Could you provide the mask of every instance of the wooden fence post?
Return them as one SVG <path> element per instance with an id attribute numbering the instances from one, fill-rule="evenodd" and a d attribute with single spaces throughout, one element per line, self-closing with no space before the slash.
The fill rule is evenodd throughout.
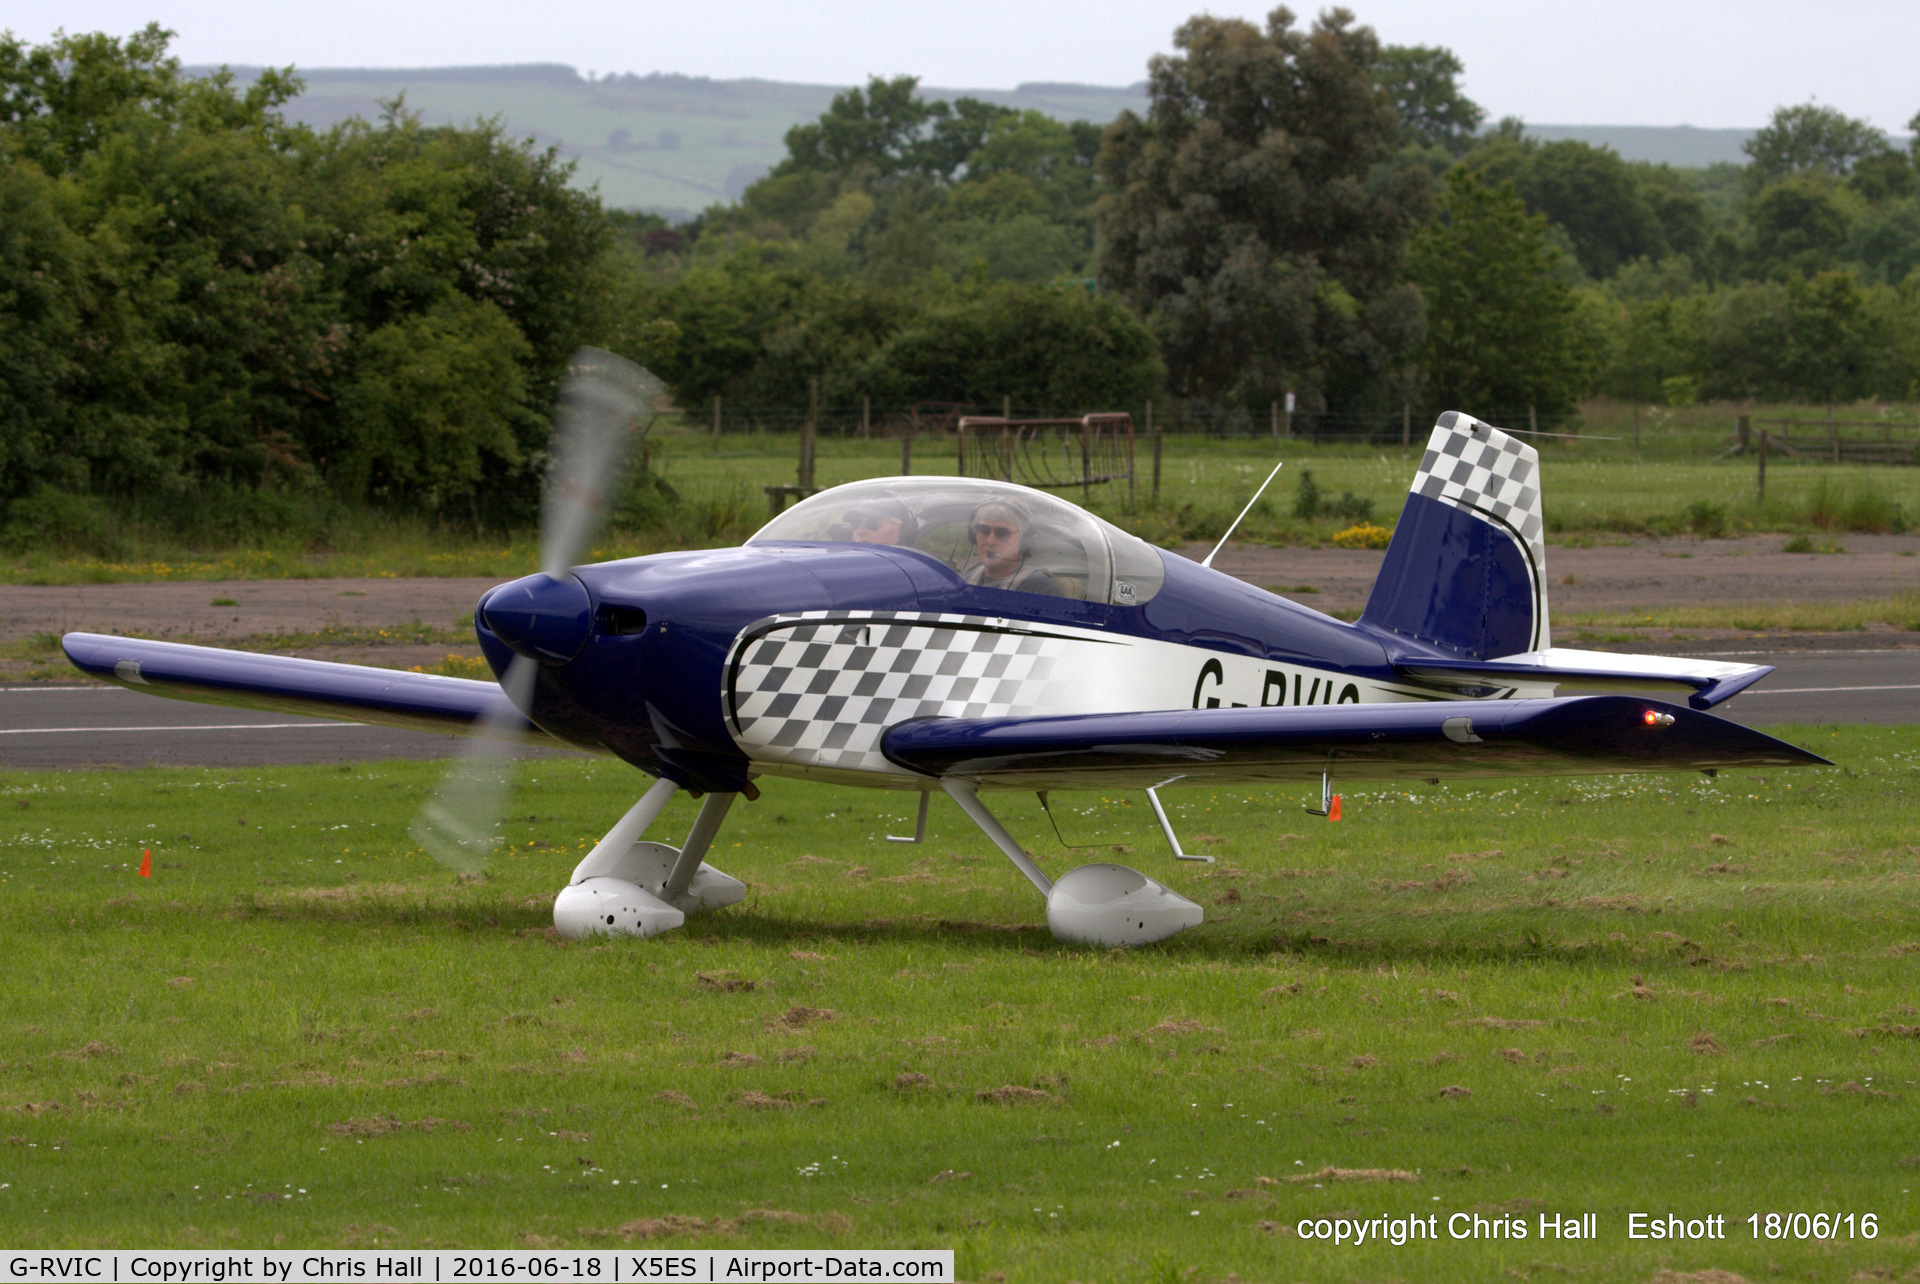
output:
<path id="1" fill-rule="evenodd" d="M 870 396 L 864 396 L 862 402 L 861 435 L 863 440 L 868 439 L 870 435 Z"/>
<path id="2" fill-rule="evenodd" d="M 1403 449 L 1410 447 L 1411 431 L 1411 411 L 1410 404 L 1403 403 L 1403 420 L 1402 443 Z"/>
<path id="3" fill-rule="evenodd" d="M 1092 430 L 1084 416 L 1080 428 L 1080 459 L 1082 471 L 1083 506 L 1090 506 L 1091 496 L 1090 435 Z"/>
<path id="4" fill-rule="evenodd" d="M 1827 406 L 1827 416 L 1830 445 L 1831 462 L 1836 463 L 1840 462 L 1840 442 L 1837 425 L 1834 421 L 1833 405 L 1830 401 Z"/>
<path id="5" fill-rule="evenodd" d="M 1126 455 L 1127 478 L 1129 487 L 1128 502 L 1130 507 L 1136 496 L 1136 458 L 1133 425 L 1129 414 L 1127 426 Z"/>
<path id="6" fill-rule="evenodd" d="M 1738 452 L 1743 453 L 1752 448 L 1750 415 L 1742 413 L 1737 417 L 1736 426 L 1736 440 Z"/>
<path id="7" fill-rule="evenodd" d="M 1277 443 L 1280 439 L 1280 404 L 1277 400 L 1271 403 L 1271 435 Z"/>
<path id="8" fill-rule="evenodd" d="M 1149 400 L 1146 404 L 1146 429 L 1150 439 L 1152 459 L 1151 502 L 1157 505 L 1160 497 L 1162 464 L 1162 443 L 1160 433 L 1155 429 L 1153 403 Z"/>
<path id="9" fill-rule="evenodd" d="M 1767 429 L 1761 428 L 1758 452 L 1757 487 L 1757 501 L 1764 504 L 1766 484 L 1766 470 L 1769 447 L 1769 434 Z"/>
<path id="10" fill-rule="evenodd" d="M 804 491 L 813 489 L 815 443 L 816 439 L 818 410 L 818 378 L 810 378 L 809 383 L 810 402 L 808 418 L 802 429 L 798 478 L 798 484 Z"/>
<path id="11" fill-rule="evenodd" d="M 917 406 L 911 411 L 909 422 L 903 434 L 900 474 L 904 476 L 911 474 L 911 460 L 913 441 L 917 434 L 919 413 Z M 964 455 L 961 470 L 964 476 Z"/>
<path id="12" fill-rule="evenodd" d="M 1536 409 L 1534 405 L 1530 403 L 1528 407 L 1528 424 L 1530 432 L 1537 435 L 1537 420 Z"/>

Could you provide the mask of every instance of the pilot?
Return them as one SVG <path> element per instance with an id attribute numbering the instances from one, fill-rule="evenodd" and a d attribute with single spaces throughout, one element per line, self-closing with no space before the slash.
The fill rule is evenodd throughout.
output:
<path id="1" fill-rule="evenodd" d="M 969 584 L 1054 596 L 1063 595 L 1062 587 L 1044 570 L 1029 564 L 1028 534 L 1033 530 L 1033 520 L 1024 505 L 1012 500 L 993 500 L 978 506 L 968 524 L 978 561 L 963 574 Z"/>
<path id="2" fill-rule="evenodd" d="M 852 539 L 856 542 L 876 544 L 911 545 L 918 532 L 916 519 L 906 504 L 892 494 L 881 494 L 849 510 L 845 517 L 852 527 Z"/>

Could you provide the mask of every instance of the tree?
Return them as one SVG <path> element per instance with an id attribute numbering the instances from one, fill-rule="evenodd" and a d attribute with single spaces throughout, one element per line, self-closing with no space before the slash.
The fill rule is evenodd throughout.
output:
<path id="1" fill-rule="evenodd" d="M 979 149 L 996 122 L 1019 114 L 1013 109 L 966 97 L 951 102 L 923 100 L 916 92 L 918 79 L 909 75 L 888 79 L 874 76 L 864 91 L 858 87 L 839 93 L 817 121 L 792 127 L 784 137 L 789 156 L 771 171 L 774 177 L 806 173 L 842 174 L 863 167 L 882 178 L 909 173 L 944 182 L 953 181 L 971 156 Z"/>
<path id="2" fill-rule="evenodd" d="M 1873 204 L 1908 197 L 1914 193 L 1916 176 L 1913 163 L 1906 155 L 1892 150 L 1866 157 L 1855 163 L 1846 185 Z"/>
<path id="3" fill-rule="evenodd" d="M 1529 210 L 1542 214 L 1567 233 L 1581 267 L 1592 277 L 1604 280 L 1633 258 L 1662 258 L 1670 249 L 1661 220 L 1644 193 L 1641 177 L 1612 150 L 1570 140 L 1542 144 L 1526 138 L 1496 140 L 1466 158 L 1492 184 L 1510 180 Z"/>
<path id="4" fill-rule="evenodd" d="M 1702 365 L 1701 346 L 1707 295 L 1683 289 L 1614 301 L 1617 340 L 1598 382 L 1599 390 L 1630 400 L 1659 401 L 1669 380 L 1697 378 Z"/>
<path id="5" fill-rule="evenodd" d="M 949 189 L 942 218 L 950 271 L 956 276 L 983 275 L 989 281 L 1042 281 L 1089 275 L 1094 237 L 1088 210 L 1098 191 L 1095 166 L 1102 130 L 1089 122 L 1064 123 L 1031 111 L 997 118 L 965 164 L 965 179 Z"/>
<path id="6" fill-rule="evenodd" d="M 1860 263 L 1873 270 L 1888 284 L 1902 284 L 1920 265 L 1920 202 L 1910 198 L 1903 200 L 1889 200 L 1867 210 L 1854 220 L 1849 229 L 1847 244 L 1841 256 L 1846 261 Z"/>
<path id="7" fill-rule="evenodd" d="M 88 284 L 86 243 L 68 227 L 57 204 L 63 195 L 57 183 L 33 165 L 17 162 L 0 149 L 0 503 L 29 492 L 39 482 L 82 488 L 87 481 L 85 461 L 71 452 L 71 391 L 80 354 L 83 293 Z"/>
<path id="8" fill-rule="evenodd" d="M 374 331 L 360 345 L 354 378 L 341 392 L 349 438 L 335 467 L 337 489 L 357 499 L 373 494 L 414 501 L 433 511 L 450 501 L 469 500 L 488 477 L 515 470 L 524 462 L 514 422 L 528 415 L 521 363 L 531 354 L 528 343 L 499 307 L 453 295 L 426 313 L 406 316 Z"/>
<path id="9" fill-rule="evenodd" d="M 792 127 L 785 136 L 788 157 L 771 171 L 775 177 L 808 172 L 840 173 L 859 165 L 871 166 L 878 174 L 890 174 L 907 164 L 908 154 L 927 122 L 935 116 L 933 108 L 914 93 L 918 78 L 905 76 L 889 80 L 874 76 L 865 91 L 857 87 L 840 93 L 817 121 Z"/>
<path id="10" fill-rule="evenodd" d="M 949 295 L 894 335 L 876 355 L 869 373 L 870 386 L 889 401 L 945 400 L 991 407 L 1007 396 L 1022 405 L 1069 413 L 1131 408 L 1158 394 L 1164 374 L 1151 335 L 1143 324 L 1115 300 L 1072 287 L 1006 285 Z"/>
<path id="11" fill-rule="evenodd" d="M 1543 215 L 1530 214 L 1510 183 L 1489 185 L 1464 165 L 1447 173 L 1439 219 L 1420 230 L 1409 249 L 1409 274 L 1426 296 L 1427 326 L 1423 360 L 1433 404 L 1488 415 L 1533 406 L 1549 420 L 1570 410 L 1583 384 L 1587 367 L 1572 291 L 1560 274 Z"/>
<path id="12" fill-rule="evenodd" d="M 1659 224 L 1669 251 L 1674 254 L 1699 256 L 1706 247 L 1712 234 L 1712 226 L 1705 201 L 1687 178 L 1666 164 L 1635 163 L 1631 167 L 1639 181 L 1639 192 Z"/>
<path id="13" fill-rule="evenodd" d="M 174 33 L 153 22 L 125 41 L 100 33 L 58 36 L 45 46 L 28 46 L 7 32 L 0 32 L 0 122 L 16 154 L 50 173 L 71 173 L 105 142 L 144 120 L 202 132 L 244 128 L 268 132 L 284 128 L 273 109 L 301 92 L 301 82 L 289 71 L 264 70 L 243 93 L 235 92 L 228 72 L 202 78 L 183 76 L 178 61 L 166 54 Z"/>
<path id="14" fill-rule="evenodd" d="M 1760 130 L 1742 146 L 1751 159 L 1749 181 L 1755 189 L 1788 176 L 1815 173 L 1844 178 L 1860 160 L 1889 151 L 1887 136 L 1866 121 L 1848 117 L 1836 109 L 1810 103 L 1777 108 L 1768 126 Z"/>
<path id="15" fill-rule="evenodd" d="M 1144 317 L 1160 343 L 1175 393 L 1209 399 L 1234 397 L 1261 404 L 1294 388 L 1314 407 L 1334 384 L 1350 387 L 1389 376 L 1418 332 L 1416 296 L 1395 292 L 1408 232 L 1431 209 L 1427 171 L 1403 166 L 1375 179 L 1373 171 L 1396 151 L 1399 129 L 1391 97 L 1375 80 L 1379 42 L 1345 10 L 1328 10 L 1309 32 L 1294 30 L 1292 12 L 1279 7 L 1262 30 L 1242 21 L 1200 15 L 1175 33 L 1180 54 L 1158 56 L 1151 62 L 1147 119 L 1125 112 L 1108 129 L 1098 165 L 1110 188 L 1095 207 L 1102 237 L 1101 280 Z"/>
<path id="16" fill-rule="evenodd" d="M 1440 148 L 1457 157 L 1470 149 L 1486 111 L 1460 92 L 1457 82 L 1465 67 L 1452 51 L 1443 47 L 1411 46 L 1388 46 L 1382 49 L 1375 69 L 1375 80 L 1390 94 L 1399 118 L 1402 145 L 1421 145 Z"/>
<path id="17" fill-rule="evenodd" d="M 1707 322 L 1704 359 L 1708 395 L 1833 402 L 1865 395 L 1883 386 L 1891 343 L 1881 316 L 1876 315 L 1869 293 L 1851 272 L 1834 271 L 1748 285 L 1724 292 Z"/>
<path id="18" fill-rule="evenodd" d="M 1809 177 L 1790 177 L 1766 187 L 1750 204 L 1747 213 L 1753 266 L 1763 275 L 1783 276 L 1797 272 L 1819 271 L 1835 266 L 1849 229 L 1848 216 L 1828 184 Z"/>
<path id="19" fill-rule="evenodd" d="M 728 247 L 740 231 L 785 263 L 834 279 L 853 278 L 881 288 L 903 288 L 930 274 L 1021 280 L 1087 275 L 1094 240 L 1089 206 L 1098 180 L 1093 165 L 1101 130 L 1085 122 L 1069 124 L 964 97 L 951 103 L 922 101 L 911 77 L 904 77 L 840 94 L 819 120 L 789 132 L 789 158 L 746 191 L 736 211 L 710 210 L 696 229 L 713 253 L 713 232 L 725 221 Z"/>
<path id="20" fill-rule="evenodd" d="M 655 344 L 672 336 L 637 319 L 606 277 L 612 233 L 596 198 L 569 187 L 570 165 L 490 126 L 428 129 L 396 102 L 378 126 L 355 121 L 322 135 L 283 120 L 277 108 L 300 86 L 290 74 L 267 73 L 242 89 L 230 76 L 189 77 L 167 53 L 168 32 L 151 26 L 124 41 L 103 35 L 63 36 L 37 48 L 0 36 L 0 502 L 52 486 L 150 507 L 180 527 L 205 508 L 207 494 L 325 485 L 427 508 L 468 497 L 527 511 L 536 500 L 553 390 L 570 353 L 583 341 Z"/>
<path id="21" fill-rule="evenodd" d="M 1023 115 L 1014 109 L 962 96 L 952 103 L 938 102 L 930 104 L 932 123 L 927 135 L 910 149 L 910 159 L 915 170 L 926 177 L 952 183 L 963 171 L 972 174 L 972 161 L 1001 123 Z"/>

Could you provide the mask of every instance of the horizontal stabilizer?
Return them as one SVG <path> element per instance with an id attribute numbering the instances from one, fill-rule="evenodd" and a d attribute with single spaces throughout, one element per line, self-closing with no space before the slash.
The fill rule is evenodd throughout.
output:
<path id="1" fill-rule="evenodd" d="M 1585 691 L 1624 690 L 1685 692 L 1693 709 L 1710 709 L 1773 672 L 1773 667 L 1686 657 L 1671 657 L 1555 648 L 1479 661 L 1432 655 L 1397 654 L 1390 644 L 1389 653 L 1400 673 L 1415 681 L 1438 686 L 1524 686 L 1540 683 L 1552 684 L 1555 695 Z"/>
<path id="2" fill-rule="evenodd" d="M 498 683 L 89 633 L 68 633 L 61 642 L 72 664 L 95 677 L 146 693 L 197 702 L 373 724 L 444 734 L 476 735 L 484 729 L 493 737 L 551 746 L 560 743 L 510 708 Z"/>
<path id="3" fill-rule="evenodd" d="M 897 765 L 925 773 L 1023 789 L 1134 788 L 1165 783 L 1170 776 L 1208 783 L 1317 779 L 1324 769 L 1344 778 L 1469 777 L 1502 774 L 1557 774 L 1822 765 L 1825 759 L 1748 727 L 1684 707 L 1625 695 L 1564 698 L 1163 711 L 1046 718 L 927 719 L 898 724 L 884 735 L 884 753 Z"/>

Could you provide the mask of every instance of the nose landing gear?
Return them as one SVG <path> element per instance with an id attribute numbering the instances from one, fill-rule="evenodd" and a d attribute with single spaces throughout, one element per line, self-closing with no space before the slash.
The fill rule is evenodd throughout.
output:
<path id="1" fill-rule="evenodd" d="M 569 885 L 556 898 L 553 917 L 557 931 L 571 940 L 602 934 L 624 934 L 648 937 L 680 927 L 689 913 L 717 909 L 744 899 L 746 885 L 702 861 L 736 795 L 729 793 L 708 794 L 682 848 L 639 839 L 678 789 L 664 778 L 655 784 L 577 866 Z"/>

